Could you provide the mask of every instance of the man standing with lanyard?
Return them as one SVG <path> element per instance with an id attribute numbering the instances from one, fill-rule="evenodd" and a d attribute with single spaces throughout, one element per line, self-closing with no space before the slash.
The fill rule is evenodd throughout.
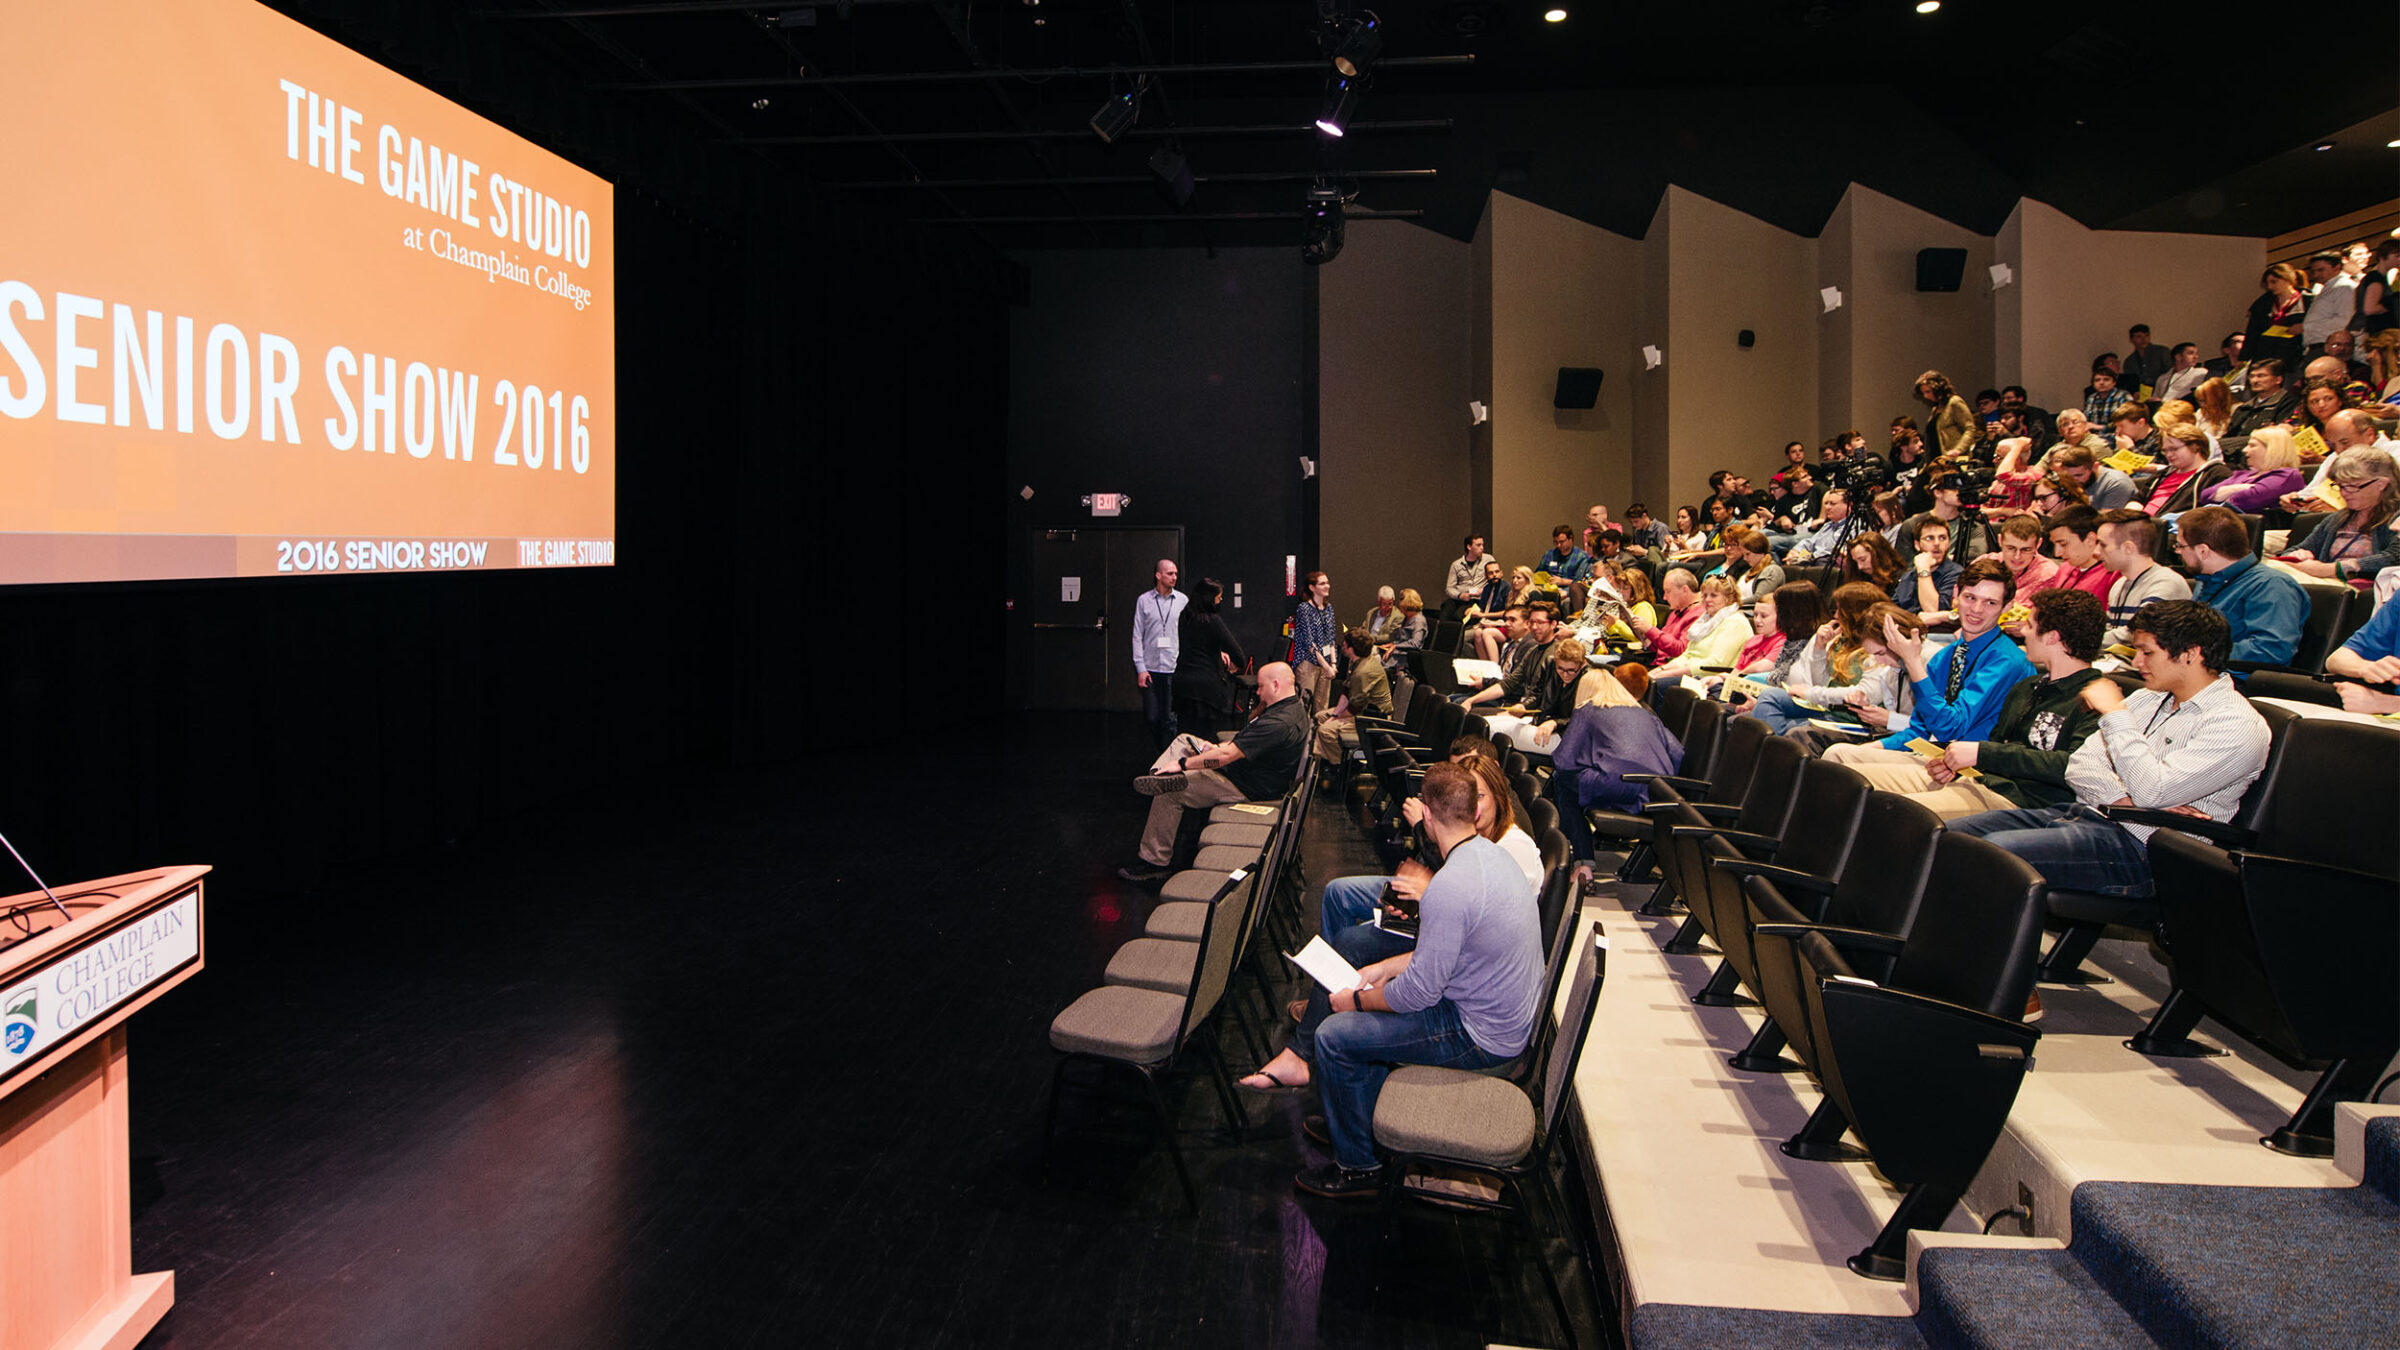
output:
<path id="1" fill-rule="evenodd" d="M 1174 589 L 1179 570 L 1172 559 L 1159 559 L 1155 573 L 1156 587 L 1136 598 L 1133 631 L 1133 653 L 1145 716 L 1153 731 L 1155 744 L 1162 748 L 1175 737 L 1177 729 L 1172 702 L 1172 681 L 1179 654 L 1179 620 L 1189 598 Z"/>

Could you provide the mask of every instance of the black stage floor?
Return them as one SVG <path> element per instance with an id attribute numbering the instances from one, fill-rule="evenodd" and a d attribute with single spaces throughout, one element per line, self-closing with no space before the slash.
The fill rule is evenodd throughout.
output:
<path id="1" fill-rule="evenodd" d="M 1175 1087 L 1204 1210 L 1188 1218 L 1166 1153 L 1150 1144 L 1070 1136 L 1047 1180 L 1038 1163 L 1050 1017 L 1096 981 L 1117 943 L 1139 933 L 1152 893 L 1115 881 L 1147 805 L 1127 788 L 1149 751 L 1133 717 L 1052 714 L 1014 719 L 942 763 L 924 748 L 758 769 L 680 773 L 641 791 L 597 794 L 449 847 L 350 870 L 304 898 L 244 895 L 237 875 L 213 879 L 208 971 L 134 1020 L 135 1269 L 175 1269 L 179 1302 L 145 1347 L 943 1346 L 1034 1345 L 1471 1347 L 1562 1344 L 1528 1243 L 1496 1220 L 1412 1209 L 1383 1244 L 1376 1208 L 1300 1198 L 1288 1178 L 1310 1153 L 1291 1097 L 1258 1110 L 1245 1142 L 1227 1142 L 1212 1094 L 1195 1079 Z M 1317 881 L 1368 860 L 1336 808 L 1313 820 L 1307 865 Z M 1584 1345 L 1599 1336 L 1583 1283 L 1568 1282 Z"/>

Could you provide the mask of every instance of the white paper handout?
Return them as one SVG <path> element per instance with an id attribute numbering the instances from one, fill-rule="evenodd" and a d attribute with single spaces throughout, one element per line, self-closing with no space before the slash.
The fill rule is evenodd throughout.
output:
<path id="1" fill-rule="evenodd" d="M 1315 936 L 1301 951 L 1287 956 L 1331 993 L 1357 988 L 1361 982 L 1358 970 L 1319 936 Z"/>

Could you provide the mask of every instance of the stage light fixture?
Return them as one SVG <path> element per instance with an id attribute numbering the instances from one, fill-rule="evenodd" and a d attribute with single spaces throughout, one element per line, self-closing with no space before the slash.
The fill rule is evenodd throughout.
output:
<path id="1" fill-rule="evenodd" d="M 1564 22 L 1569 16 L 1568 11 L 1563 8 L 1552 8 L 1544 12 L 1544 21 L 1555 24 Z"/>
<path id="2" fill-rule="evenodd" d="M 1161 146 L 1149 159 L 1149 168 L 1174 206 L 1180 208 L 1188 204 L 1195 190 L 1195 179 L 1187 158 L 1177 147 L 1170 144 Z"/>
<path id="3" fill-rule="evenodd" d="M 1929 15 L 1939 11 L 1941 7 L 1941 0 L 1921 0 L 1915 7 L 1915 12 L 1921 15 Z"/>
<path id="4" fill-rule="evenodd" d="M 1355 77 L 1336 75 L 1328 79 L 1321 112 L 1314 125 L 1324 135 L 1339 138 L 1345 135 L 1347 126 L 1355 111 L 1362 81 Z"/>
<path id="5" fill-rule="evenodd" d="M 1339 254 L 1345 241 L 1345 222 L 1342 192 L 1321 178 L 1309 188 L 1304 205 L 1304 239 L 1302 253 L 1304 262 L 1309 265 L 1323 265 Z"/>
<path id="6" fill-rule="evenodd" d="M 1090 127 L 1104 143 L 1112 144 L 1138 121 L 1141 86 L 1137 84 L 1134 88 L 1111 96 L 1090 119 Z"/>
<path id="7" fill-rule="evenodd" d="M 1379 54 L 1383 43 L 1379 17 L 1370 11 L 1345 21 L 1346 26 L 1331 55 L 1333 68 L 1342 76 L 1355 77 L 1365 74 Z"/>

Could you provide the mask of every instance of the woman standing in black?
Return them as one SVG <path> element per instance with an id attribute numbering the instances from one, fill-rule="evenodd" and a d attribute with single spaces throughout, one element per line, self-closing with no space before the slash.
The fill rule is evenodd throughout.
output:
<path id="1" fill-rule="evenodd" d="M 1230 676 L 1247 665 L 1247 657 L 1220 613 L 1223 596 L 1223 585 L 1214 578 L 1202 578 L 1179 620 L 1179 649 L 1174 688 L 1177 726 L 1205 740 L 1212 740 L 1228 723 L 1231 704 Z"/>

